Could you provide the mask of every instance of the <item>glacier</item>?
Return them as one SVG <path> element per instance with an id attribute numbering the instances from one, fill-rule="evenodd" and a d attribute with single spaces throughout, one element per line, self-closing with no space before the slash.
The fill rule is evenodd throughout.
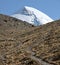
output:
<path id="1" fill-rule="evenodd" d="M 21 20 L 28 23 L 33 25 L 36 26 L 42 25 L 53 21 L 53 19 L 49 17 L 49 16 L 42 12 L 32 7 L 26 6 L 25 5 L 22 11 L 21 9 L 21 11 L 16 13 L 12 15 L 11 16 Z"/>

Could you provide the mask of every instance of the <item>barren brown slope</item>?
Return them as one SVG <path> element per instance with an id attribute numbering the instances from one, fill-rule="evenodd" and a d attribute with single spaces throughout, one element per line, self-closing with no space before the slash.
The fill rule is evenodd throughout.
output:
<path id="1" fill-rule="evenodd" d="M 19 20 L 8 16 L 2 15 L 0 15 L 0 65 L 60 65 L 60 20 L 55 21 L 57 22 L 52 22 L 42 26 L 36 27 L 33 26 L 27 23 L 23 22 Z"/>

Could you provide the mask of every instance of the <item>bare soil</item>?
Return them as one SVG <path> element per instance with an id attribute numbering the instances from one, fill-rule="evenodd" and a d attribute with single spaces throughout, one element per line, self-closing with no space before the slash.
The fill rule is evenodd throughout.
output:
<path id="1" fill-rule="evenodd" d="M 60 20 L 57 20 L 53 22 L 45 24 L 46 25 L 43 25 L 36 27 L 27 23 L 22 21 L 15 18 L 12 18 L 12 17 L 0 14 L 0 65 L 60 65 Z"/>

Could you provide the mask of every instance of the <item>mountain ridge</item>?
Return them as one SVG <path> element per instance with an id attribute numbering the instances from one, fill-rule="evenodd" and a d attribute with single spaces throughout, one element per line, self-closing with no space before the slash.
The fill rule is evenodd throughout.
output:
<path id="1" fill-rule="evenodd" d="M 57 21 L 52 22 L 39 26 L 34 26 L 20 20 L 12 17 L 0 14 L 0 65 L 60 65 L 60 20 L 55 20 Z"/>
<path id="2" fill-rule="evenodd" d="M 54 20 L 52 19 L 44 13 L 32 7 L 26 6 L 24 6 L 24 9 L 22 11 L 18 12 L 15 14 L 11 15 L 11 16 L 21 20 L 26 21 L 26 22 L 34 25 L 37 26 L 45 24 L 49 22 L 52 22 Z"/>

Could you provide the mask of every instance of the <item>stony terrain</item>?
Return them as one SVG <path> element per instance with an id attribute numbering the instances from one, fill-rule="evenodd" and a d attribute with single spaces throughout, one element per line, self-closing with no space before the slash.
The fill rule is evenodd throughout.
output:
<path id="1" fill-rule="evenodd" d="M 54 22 L 49 23 L 44 25 L 42 25 L 38 27 L 36 27 L 20 20 L 4 15 L 0 14 L 0 65 L 60 65 L 60 20 L 58 20 Z"/>

